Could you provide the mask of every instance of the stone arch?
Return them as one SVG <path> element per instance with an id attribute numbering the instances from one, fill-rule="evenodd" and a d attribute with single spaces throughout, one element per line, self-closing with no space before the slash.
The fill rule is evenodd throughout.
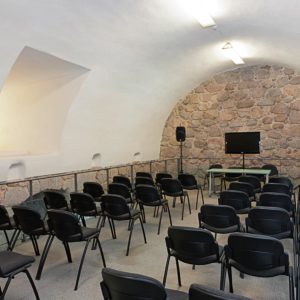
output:
<path id="1" fill-rule="evenodd" d="M 183 99 L 178 102 L 167 119 L 163 132 L 161 143 L 160 154 L 161 159 L 178 157 L 178 146 L 175 135 L 176 126 L 182 125 L 186 127 L 187 137 L 184 146 L 184 157 L 189 159 L 210 157 L 220 160 L 225 157 L 224 150 L 224 132 L 261 131 L 261 154 L 253 156 L 262 160 L 266 158 L 283 159 L 291 159 L 300 158 L 300 73 L 289 68 L 273 65 L 258 65 L 256 66 L 249 66 L 217 74 L 194 89 Z M 288 165 L 288 174 L 295 178 L 299 178 L 299 160 Z"/>

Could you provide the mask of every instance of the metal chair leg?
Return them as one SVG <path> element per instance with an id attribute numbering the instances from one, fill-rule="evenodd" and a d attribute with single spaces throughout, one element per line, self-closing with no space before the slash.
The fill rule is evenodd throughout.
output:
<path id="1" fill-rule="evenodd" d="M 179 263 L 177 258 L 175 258 L 176 263 L 176 267 L 178 280 L 178 285 L 181 286 L 181 277 L 180 272 Z"/>
<path id="2" fill-rule="evenodd" d="M 159 223 L 158 228 L 158 234 L 157 232 L 158 236 L 160 234 L 160 230 L 161 224 L 163 213 L 164 212 L 163 207 L 162 207 L 160 215 Z"/>
<path id="3" fill-rule="evenodd" d="M 145 232 L 144 228 L 143 223 L 140 216 L 139 215 L 139 219 L 141 226 L 142 230 L 144 239 L 144 242 L 147 243 Z"/>
<path id="4" fill-rule="evenodd" d="M 134 225 L 134 220 L 132 220 L 131 225 L 129 237 L 127 247 L 126 256 L 130 255 L 129 254 L 129 250 L 131 241 L 132 233 Z M 142 225 L 142 222 L 141 223 Z"/>
<path id="5" fill-rule="evenodd" d="M 232 270 L 230 265 L 228 265 L 227 270 L 228 270 L 228 274 L 229 282 L 230 292 L 233 293 L 233 289 L 232 276 Z"/>
<path id="6" fill-rule="evenodd" d="M 72 259 L 70 250 L 68 242 L 63 242 L 63 243 L 67 257 L 69 263 L 72 263 Z"/>
<path id="7" fill-rule="evenodd" d="M 170 211 L 168 203 L 167 202 L 166 206 L 168 213 L 170 224 L 171 227 L 172 225 L 172 220 Z"/>
<path id="8" fill-rule="evenodd" d="M 170 255 L 168 255 L 165 268 L 163 280 L 163 286 L 167 285 L 166 284 L 167 275 L 169 266 L 170 259 Z"/>
<path id="9" fill-rule="evenodd" d="M 36 300 L 40 300 L 39 295 L 33 280 L 28 270 L 26 269 L 27 270 L 22 271 L 26 274 L 29 281 L 31 285 L 35 295 L 36 299 Z"/>
<path id="10" fill-rule="evenodd" d="M 81 259 L 77 275 L 76 282 L 74 290 L 77 290 L 80 277 L 81 273 L 82 266 L 85 258 L 86 252 L 87 251 L 90 240 L 87 240 L 86 243 Z"/>
<path id="11" fill-rule="evenodd" d="M 98 243 L 99 250 L 102 258 L 103 266 L 106 267 L 106 264 L 104 255 L 102 247 L 100 241 L 98 237 L 95 238 L 97 245 Z"/>
<path id="12" fill-rule="evenodd" d="M 12 279 L 12 277 L 9 277 L 6 282 L 5 286 L 2 292 L 0 300 L 4 300 L 6 298 L 4 298 L 9 286 Z"/>

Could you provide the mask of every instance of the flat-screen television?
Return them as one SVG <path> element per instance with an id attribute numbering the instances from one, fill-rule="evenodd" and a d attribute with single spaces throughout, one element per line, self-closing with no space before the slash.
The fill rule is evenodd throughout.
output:
<path id="1" fill-rule="evenodd" d="M 225 153 L 228 154 L 255 154 L 260 153 L 260 132 L 232 132 L 230 133 L 225 133 Z"/>

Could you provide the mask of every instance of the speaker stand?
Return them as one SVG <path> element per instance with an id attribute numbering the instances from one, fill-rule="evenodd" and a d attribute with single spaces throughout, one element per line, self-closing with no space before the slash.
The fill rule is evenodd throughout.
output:
<path id="1" fill-rule="evenodd" d="M 183 150 L 182 152 L 183 144 L 182 140 L 180 140 L 180 169 L 179 173 L 182 174 L 183 172 L 183 152 L 182 154 Z"/>

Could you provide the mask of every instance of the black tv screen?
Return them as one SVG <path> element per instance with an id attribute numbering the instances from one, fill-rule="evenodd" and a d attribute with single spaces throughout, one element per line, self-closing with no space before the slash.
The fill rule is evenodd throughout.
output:
<path id="1" fill-rule="evenodd" d="M 228 154 L 255 154 L 260 153 L 260 132 L 233 132 L 231 133 L 225 133 L 225 153 Z"/>

